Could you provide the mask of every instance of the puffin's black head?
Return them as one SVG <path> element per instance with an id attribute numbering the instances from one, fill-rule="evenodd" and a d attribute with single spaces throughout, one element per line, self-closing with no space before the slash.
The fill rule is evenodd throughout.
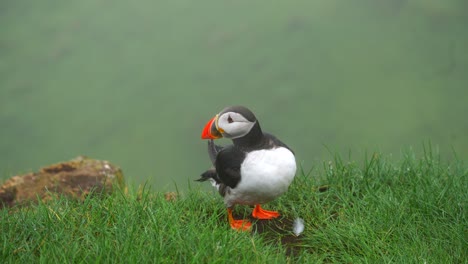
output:
<path id="1" fill-rule="evenodd" d="M 236 139 L 244 137 L 248 134 L 254 129 L 257 133 L 261 131 L 258 122 L 254 114 L 250 110 L 245 107 L 241 106 L 231 106 L 224 109 L 218 114 L 209 121 L 204 128 L 201 136 L 203 140 L 204 139 L 215 139 L 223 137 L 231 139 Z"/>

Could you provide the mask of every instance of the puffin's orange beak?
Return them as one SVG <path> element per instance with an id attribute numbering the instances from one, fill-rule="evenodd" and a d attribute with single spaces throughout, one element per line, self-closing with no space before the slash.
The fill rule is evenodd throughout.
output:
<path id="1" fill-rule="evenodd" d="M 222 136 L 222 130 L 220 131 L 217 127 L 216 123 L 217 121 L 218 115 L 217 115 L 209 121 L 205 126 L 202 132 L 201 137 L 203 139 L 214 139 L 221 138 Z"/>

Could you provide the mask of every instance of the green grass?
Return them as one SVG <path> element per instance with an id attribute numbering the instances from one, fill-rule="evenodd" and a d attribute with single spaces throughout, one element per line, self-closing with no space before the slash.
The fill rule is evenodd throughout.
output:
<path id="1" fill-rule="evenodd" d="M 362 164 L 344 161 L 340 157 L 315 168 L 308 173 L 300 172 L 287 194 L 264 207 L 278 209 L 284 214 L 282 219 L 256 223 L 257 233 L 239 233 L 229 229 L 221 199 L 214 193 L 206 192 L 194 187 L 171 202 L 165 200 L 164 194 L 147 190 L 126 194 L 119 192 L 102 199 L 90 197 L 83 202 L 61 199 L 27 208 L 4 209 L 0 211 L 0 258 L 5 263 L 62 262 L 139 263 L 283 263 L 287 262 L 366 263 L 464 263 L 468 262 L 467 247 L 467 234 L 468 168 L 460 161 L 444 163 L 428 149 L 422 158 L 416 158 L 412 152 L 406 153 L 400 162 L 390 162 L 388 158 L 374 154 Z M 303 234 L 296 239 L 290 232 L 289 221 L 299 216 L 305 220 L 306 228 Z M 248 208 L 236 207 L 237 214 L 249 213 Z"/>

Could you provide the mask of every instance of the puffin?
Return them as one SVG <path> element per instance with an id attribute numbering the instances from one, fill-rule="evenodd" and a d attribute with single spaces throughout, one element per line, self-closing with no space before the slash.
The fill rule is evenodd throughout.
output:
<path id="1" fill-rule="evenodd" d="M 198 181 L 210 181 L 224 199 L 227 210 L 229 224 L 232 229 L 242 231 L 247 231 L 251 229 L 252 223 L 246 219 L 235 220 L 232 214 L 233 206 L 238 205 L 245 205 L 254 206 L 252 216 L 257 219 L 272 219 L 281 216 L 277 211 L 270 211 L 263 209 L 261 205 L 270 202 L 285 193 L 295 177 L 296 171 L 296 161 L 294 153 L 287 145 L 271 134 L 263 132 L 259 122 L 253 113 L 248 108 L 241 106 L 230 106 L 225 108 L 208 121 L 202 131 L 201 138 L 208 140 L 208 153 L 213 166 L 202 174 Z M 233 144 L 225 146 L 216 145 L 213 140 L 220 138 L 231 139 Z"/>

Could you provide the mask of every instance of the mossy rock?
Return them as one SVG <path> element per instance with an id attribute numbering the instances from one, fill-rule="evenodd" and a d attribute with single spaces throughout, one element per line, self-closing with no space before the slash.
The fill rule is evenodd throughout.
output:
<path id="1" fill-rule="evenodd" d="M 14 176 L 4 182 L 0 189 L 0 208 L 18 205 L 26 205 L 35 202 L 39 199 L 45 202 L 55 197 L 64 196 L 75 199 L 83 199 L 91 192 L 95 194 L 109 194 L 117 187 L 124 188 L 124 180 L 122 170 L 116 166 L 107 161 L 95 160 L 80 156 L 72 160 L 44 167 L 40 171 L 23 175 Z"/>

